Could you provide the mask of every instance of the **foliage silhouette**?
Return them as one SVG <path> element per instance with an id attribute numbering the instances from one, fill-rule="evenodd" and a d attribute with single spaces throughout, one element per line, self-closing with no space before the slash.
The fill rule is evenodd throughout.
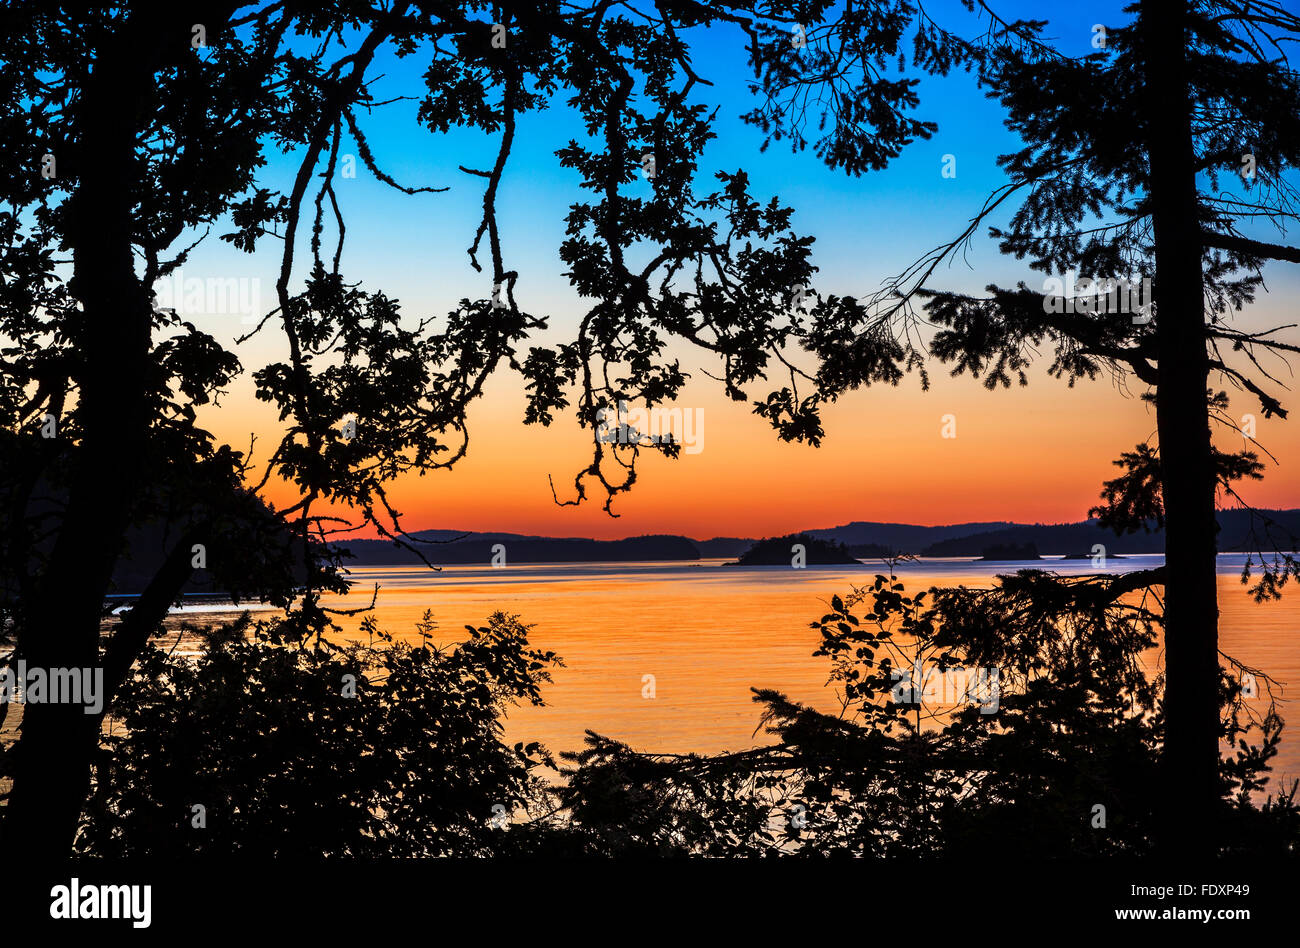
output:
<path id="1" fill-rule="evenodd" d="M 4 138 L 0 318 L 0 499 L 6 512 L 0 582 L 8 661 L 50 668 L 93 669 L 111 652 L 120 684 L 191 577 L 194 544 L 230 549 L 222 538 L 297 535 L 274 570 L 239 557 L 221 567 L 239 595 L 291 609 L 273 639 L 317 644 L 332 627 L 319 595 L 346 587 L 328 540 L 364 527 L 430 557 L 434 550 L 407 537 L 386 492 L 395 476 L 454 465 L 468 451 L 467 410 L 496 371 L 518 370 L 529 388 L 524 420 L 545 425 L 568 406 L 592 435 L 593 457 L 574 480 L 574 503 L 594 484 L 606 505 L 633 485 L 640 445 L 604 445 L 596 433 L 601 410 L 626 400 L 653 406 L 676 396 L 687 376 L 665 353 L 675 339 L 715 355 L 727 395 L 745 401 L 752 385 L 772 389 L 753 404 L 784 439 L 820 439 L 816 402 L 765 375 L 788 370 L 780 348 L 803 331 L 791 298 L 813 278 L 809 238 L 791 230 L 789 208 L 751 195 L 744 169 L 699 170 L 699 151 L 712 134 L 682 31 L 721 23 L 743 32 L 758 80 L 780 79 L 795 25 L 820 49 L 836 32 L 834 5 L 670 2 L 512 5 L 314 2 L 96 4 L 70 12 L 37 0 L 14 0 L 0 15 L 0 137 Z M 460 169 L 483 190 L 483 212 L 467 253 L 486 278 L 442 318 L 405 319 L 397 299 L 351 281 L 342 268 L 346 225 L 333 184 L 349 137 L 368 172 L 417 201 L 444 187 L 397 182 L 367 138 L 367 117 L 385 105 L 371 90 L 377 60 L 389 54 L 426 63 L 416 120 L 436 136 L 460 127 L 500 136 L 492 167 Z M 556 155 L 592 197 L 572 204 L 560 256 L 572 285 L 590 304 L 573 340 L 552 348 L 526 343 L 548 320 L 521 307 L 498 227 L 497 191 L 509 165 L 518 115 L 546 107 L 572 108 L 588 132 Z M 20 741 L 0 759 L 8 789 L 1 831 L 5 844 L 49 856 L 68 852 L 86 794 L 101 721 L 75 707 L 31 705 L 23 716 Z M 242 339 L 278 332 L 271 363 L 249 368 L 215 336 L 157 302 L 154 283 L 175 273 L 212 231 L 237 250 L 278 257 L 274 307 Z M 866 61 L 841 79 L 871 107 L 833 147 L 851 165 L 879 166 L 927 128 L 907 114 L 918 104 L 912 82 Z M 267 456 L 220 442 L 197 413 L 246 372 L 284 428 Z M 128 614 L 113 620 L 105 597 L 130 530 L 157 521 L 182 525 L 175 545 Z M 860 21 L 871 49 L 892 57 L 914 12 L 903 0 L 878 0 Z M 263 170 L 274 150 L 297 164 L 284 193 L 268 187 Z M 268 484 L 288 482 L 297 492 L 287 503 L 262 504 Z M 936 48 L 921 69 L 947 61 Z M 650 449 L 677 455 L 671 441 Z"/>
<path id="2" fill-rule="evenodd" d="M 1148 676 L 1161 621 L 1150 594 L 1132 576 L 1063 578 L 1040 570 L 1023 570 L 986 589 L 937 589 L 912 595 L 890 574 L 833 601 L 816 623 L 840 701 L 837 714 L 819 711 L 771 690 L 754 689 L 772 745 L 731 754 L 679 756 L 639 752 L 593 733 L 560 792 L 580 843 L 593 853 L 675 852 L 711 855 L 757 854 L 958 857 L 976 859 L 1101 857 L 1150 854 L 1155 848 L 1158 812 L 1168 802 L 1153 793 L 1165 728 L 1163 675 Z M 1254 713 L 1237 680 L 1225 674 L 1220 681 L 1227 713 L 1217 736 L 1236 752 L 1219 765 L 1216 799 L 1220 854 L 1293 856 L 1300 824 L 1296 784 L 1263 797 L 1264 782 L 1283 727 L 1271 700 L 1264 714 Z"/>
<path id="3" fill-rule="evenodd" d="M 0 41 L 0 133 L 6 142 L 0 222 L 0 498 L 6 512 L 0 555 L 5 663 L 106 670 L 125 731 L 101 742 L 101 720 L 75 707 L 32 704 L 0 765 L 12 784 L 0 830 L 7 845 L 35 855 L 65 854 L 78 832 L 85 852 L 480 853 L 527 845 L 596 852 L 976 852 L 996 839 L 1019 851 L 1145 852 L 1160 812 L 1166 839 L 1227 849 L 1295 839 L 1293 800 L 1249 805 L 1281 729 L 1275 714 L 1251 721 L 1218 663 L 1213 575 L 1215 496 L 1260 473 L 1256 455 L 1215 450 L 1209 422 L 1229 420 L 1211 372 L 1284 416 L 1257 358 L 1297 348 L 1223 322 L 1253 297 L 1264 260 L 1300 261 L 1300 251 L 1242 236 L 1245 219 L 1295 217 L 1286 171 L 1300 162 L 1300 88 L 1278 41 L 1300 36 L 1300 19 L 1256 0 L 1141 0 L 1106 54 L 1068 61 L 1041 41 L 1041 24 L 997 20 L 977 42 L 957 38 L 909 3 L 501 5 L 325 2 L 98 5 L 75 16 L 35 0 L 7 4 Z M 1033 346 L 1053 343 L 1052 372 L 1072 382 L 1116 369 L 1153 387 L 1161 443 L 1129 452 L 1096 513 L 1121 532 L 1162 519 L 1170 555 L 1164 570 L 1081 583 L 1030 570 L 988 592 L 940 591 L 930 606 L 885 579 L 818 623 L 847 703 L 839 718 L 758 693 L 778 745 L 716 759 L 645 756 L 598 737 L 558 791 L 533 780 L 541 749 L 499 745 L 504 700 L 534 700 L 550 656 L 528 649 L 520 626 L 499 615 L 460 649 L 331 647 L 335 626 L 320 596 L 347 588 L 331 538 L 364 527 L 436 558 L 406 534 L 386 492 L 395 477 L 453 465 L 468 452 L 467 410 L 497 371 L 520 371 L 527 385 L 526 422 L 548 425 L 566 408 L 592 433 L 592 454 L 561 503 L 614 499 L 635 485 L 639 452 L 679 447 L 608 444 L 597 435 L 601 413 L 626 400 L 652 407 L 675 398 L 687 379 L 668 346 L 685 341 L 716 357 L 727 396 L 750 403 L 782 439 L 821 442 L 821 405 L 856 387 L 925 372 L 915 300 L 936 327 L 932 354 L 994 387 L 1023 380 Z M 919 102 L 901 47 L 914 28 L 911 64 L 920 73 L 977 67 L 1027 145 L 1002 161 L 1010 179 L 963 232 L 867 301 L 812 294 L 811 238 L 793 231 L 791 208 L 753 195 L 745 169 L 701 169 L 698 154 L 713 133 L 682 31 L 719 24 L 745 34 L 759 98 L 749 121 L 851 175 L 879 168 L 935 126 L 911 114 Z M 374 64 L 383 51 L 428 62 L 417 118 L 434 135 L 465 127 L 501 137 L 492 167 L 460 169 L 483 188 L 483 213 L 467 252 L 489 275 L 442 318 L 406 319 L 398 300 L 349 280 L 334 175 L 348 137 L 374 177 L 416 199 L 441 188 L 398 183 L 366 139 Z M 278 331 L 285 353 L 248 373 L 285 428 L 266 459 L 219 441 L 197 417 L 246 369 L 231 349 L 154 299 L 154 282 L 177 271 L 209 229 L 247 254 L 277 241 L 276 305 L 247 336 Z M 499 231 L 497 199 L 521 114 L 559 105 L 575 110 L 588 132 L 555 156 L 591 196 L 571 205 L 560 259 L 587 308 L 573 340 L 551 347 L 529 345 L 548 317 L 522 309 Z M 1158 308 L 1149 322 L 1055 313 L 1051 294 L 993 287 L 983 299 L 929 288 L 933 271 L 1014 194 L 1026 195 L 1000 245 L 1038 270 L 1152 275 Z M 1009 676 L 998 714 L 971 708 L 929 731 L 884 697 L 893 624 L 951 662 L 989 662 Z M 277 621 L 227 629 L 191 664 L 148 644 L 193 573 L 192 546 L 209 547 L 232 594 L 281 607 Z M 160 522 L 176 526 L 174 546 L 127 613 L 111 618 L 112 577 L 131 529 Z M 1168 632 L 1168 680 L 1146 681 L 1135 661 L 1154 635 L 1155 614 L 1122 598 L 1159 585 Z M 1237 172 L 1244 137 L 1252 138 L 1261 197 L 1221 197 L 1220 178 Z M 298 162 L 287 194 L 266 188 L 260 172 L 274 148 Z M 539 812 L 505 836 L 479 824 L 495 804 Z M 1300 565 L 1283 554 L 1265 566 L 1260 595 L 1274 595 Z M 213 799 L 207 838 L 183 827 L 197 795 Z M 1253 728 L 1264 743 L 1220 762 L 1217 747 Z M 283 480 L 297 491 L 288 504 L 265 503 L 266 485 Z M 347 673 L 362 685 L 350 704 L 329 689 Z M 1091 833 L 1088 812 L 1108 806 L 1110 835 Z M 785 355 L 797 343 L 819 362 L 805 373 Z M 783 813 L 795 805 L 807 819 L 795 834 Z M 206 24 L 208 47 L 191 45 L 194 21 Z"/>
<path id="4" fill-rule="evenodd" d="M 926 354 L 995 388 L 1029 384 L 1028 368 L 1044 346 L 1052 353 L 1046 370 L 1070 384 L 1109 373 L 1121 386 L 1137 380 L 1155 409 L 1158 443 L 1140 445 L 1120 458 L 1125 474 L 1107 484 L 1096 515 L 1122 534 L 1155 518 L 1165 524 L 1166 566 L 1148 580 L 1163 587 L 1168 681 L 1168 735 L 1164 747 L 1165 843 L 1172 851 L 1214 847 L 1219 714 L 1215 505 L 1220 501 L 1251 509 L 1235 482 L 1261 475 L 1256 451 L 1223 452 L 1213 444 L 1211 426 L 1253 442 L 1253 432 L 1228 412 L 1227 386 L 1255 402 L 1265 417 L 1286 417 L 1276 371 L 1299 347 L 1278 336 L 1281 326 L 1256 332 L 1232 325 L 1234 316 L 1256 297 L 1266 261 L 1300 262 L 1300 249 L 1247 236 L 1267 225 L 1282 233 L 1299 216 L 1291 177 L 1300 165 L 1300 84 L 1287 45 L 1300 39 L 1300 17 L 1267 0 L 1139 0 L 1126 8 L 1121 26 L 1104 25 L 1102 47 L 1074 58 L 1044 40 L 1045 21 L 1001 21 L 988 3 L 968 3 L 986 22 L 982 33 L 958 48 L 1006 111 L 1006 123 L 1024 145 L 998 160 L 1007 177 L 955 239 L 932 250 L 866 300 L 832 297 L 812 321 L 805 342 L 820 358 L 818 397 L 829 399 L 869 383 L 895 382 L 914 368 L 927 386 Z M 934 275 L 987 225 L 1000 250 L 1058 282 L 989 288 L 984 297 L 937 288 Z M 1296 537 L 1261 511 L 1254 511 L 1259 596 L 1271 597 L 1300 572 Z M 782 116 L 785 125 L 806 122 L 816 102 Z M 817 86 L 825 70 L 811 67 L 800 80 Z M 1009 208 L 1010 222 L 993 226 Z M 843 119 L 822 109 L 824 121 Z M 1076 274 L 1078 296 L 1067 288 Z"/>
<path id="5" fill-rule="evenodd" d="M 528 833 L 508 834 L 494 824 L 542 800 L 534 770 L 546 760 L 542 747 L 502 744 L 502 718 L 511 704 L 541 702 L 540 691 L 558 657 L 529 647 L 526 627 L 513 616 L 496 613 L 458 645 L 444 649 L 433 645 L 434 625 L 426 614 L 415 643 L 397 642 L 367 621 L 370 642 L 344 646 L 283 644 L 276 620 L 253 625 L 249 617 L 207 633 L 198 657 L 179 656 L 150 644 L 119 698 L 96 765 L 93 790 L 82 817 L 77 850 L 98 856 L 479 856 L 524 843 Z"/>

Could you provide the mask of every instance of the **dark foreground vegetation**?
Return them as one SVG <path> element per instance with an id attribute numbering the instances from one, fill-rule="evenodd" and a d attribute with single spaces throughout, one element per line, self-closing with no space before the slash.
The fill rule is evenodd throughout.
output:
<path id="1" fill-rule="evenodd" d="M 757 565 L 773 565 L 798 568 L 807 565 L 855 565 L 858 561 L 853 552 L 841 544 L 829 540 L 819 539 L 805 533 L 761 539 L 740 556 L 736 565 L 750 566 Z"/>
<path id="2" fill-rule="evenodd" d="M 1300 248 L 1276 241 L 1300 220 L 1300 73 L 1290 61 L 1300 18 L 1272 0 L 1136 0 L 1083 52 L 1052 39 L 1046 23 L 1000 16 L 995 0 L 965 0 L 945 23 L 911 0 L 698 3 L 693 0 L 506 4 L 320 1 L 66 4 L 10 0 L 0 12 L 0 665 L 104 673 L 104 705 L 92 715 L 71 702 L 27 703 L 17 741 L 0 744 L 0 847 L 36 859 L 82 852 L 563 852 L 1146 853 L 1206 855 L 1292 846 L 1295 789 L 1266 802 L 1256 794 L 1282 722 L 1244 683 L 1269 681 L 1219 650 L 1216 553 L 1243 542 L 1257 598 L 1277 598 L 1300 573 L 1295 530 L 1243 496 L 1269 460 L 1252 419 L 1286 417 L 1287 328 L 1237 324 L 1263 288 L 1265 266 L 1300 263 Z M 1115 577 L 1068 579 L 1024 571 L 990 591 L 905 592 L 887 577 L 822 617 L 823 653 L 847 704 L 831 717 L 761 690 L 755 696 L 772 745 L 712 759 L 644 755 L 597 737 L 553 786 L 541 748 L 502 748 L 499 717 L 512 701 L 537 701 L 551 657 L 529 650 L 518 621 L 499 615 L 462 647 L 338 646 L 324 596 L 348 586 L 334 540 L 365 531 L 436 561 L 436 548 L 407 533 L 389 492 L 395 481 L 454 465 L 470 451 L 468 411 L 506 372 L 519 375 L 523 424 L 576 424 L 591 440 L 554 502 L 613 504 L 634 487 L 646 451 L 678 459 L 680 443 L 601 435 L 608 412 L 673 405 L 696 366 L 732 400 L 745 403 L 784 441 L 821 445 L 826 406 L 864 388 L 927 380 L 936 365 L 995 389 L 1029 384 L 1033 365 L 1064 385 L 1109 379 L 1153 406 L 1155 437 L 1119 452 L 1090 526 L 1122 536 L 1162 530 L 1164 565 Z M 952 238 L 865 296 L 816 288 L 813 242 L 781 199 L 755 192 L 745 167 L 709 165 L 714 109 L 691 44 L 707 29 L 736 42 L 753 74 L 743 118 L 770 143 L 809 152 L 809 174 L 878 172 L 939 127 L 923 114 L 918 83 L 978 78 L 1016 142 L 997 162 L 1004 182 L 952 225 Z M 458 136 L 483 137 L 489 160 L 451 167 L 482 202 L 463 244 L 479 282 L 443 313 L 414 313 L 346 268 L 345 165 L 431 204 L 445 184 L 400 182 L 368 137 L 376 110 L 410 100 L 406 131 L 440 149 Z M 580 312 L 559 336 L 511 261 L 510 208 L 497 193 L 515 166 L 516 127 L 545 109 L 563 110 L 576 135 L 545 159 L 574 186 L 555 259 Z M 268 254 L 277 273 L 271 305 L 233 336 L 159 303 L 157 289 L 210 236 L 245 254 Z M 275 605 L 277 619 L 217 631 L 196 663 L 160 650 L 165 617 L 198 576 L 240 600 Z M 940 274 L 983 231 L 1026 277 L 1014 286 L 955 291 Z M 213 416 L 241 380 L 279 421 L 268 439 L 224 442 Z M 165 557 L 139 572 L 142 594 L 117 615 L 112 583 L 133 533 L 164 522 Z M 1151 282 L 1139 311 L 1097 310 L 1041 276 Z M 910 647 L 940 667 L 943 694 L 975 668 L 981 702 L 946 720 L 926 722 L 927 679 Z M 414 58 L 414 89 L 377 86 L 387 58 Z M 883 416 L 847 436 L 886 438 L 894 419 Z M 1139 665 L 1162 623 L 1162 663 Z M 1237 531 L 1220 537 L 1219 509 L 1234 508 Z M 272 158 L 290 169 L 291 183 L 269 180 Z M 893 674 L 907 666 L 924 680 L 906 688 Z"/>
<path id="3" fill-rule="evenodd" d="M 768 689 L 754 691 L 767 745 L 715 756 L 656 756 L 591 732 L 586 749 L 556 761 L 543 746 L 502 743 L 502 718 L 519 702 L 540 703 L 557 656 L 532 648 L 519 618 L 498 613 L 452 648 L 437 649 L 427 616 L 417 645 L 393 642 L 367 621 L 370 642 L 345 646 L 301 638 L 284 620 L 242 621 L 208 632 L 197 662 L 151 646 L 117 701 L 76 845 L 88 855 L 375 856 L 746 854 L 1090 858 L 1155 852 L 1158 799 L 1152 794 L 1164 733 L 1161 677 L 1142 663 L 1162 632 L 1158 611 L 1122 577 L 1068 578 L 1026 569 L 983 591 L 960 589 L 909 592 L 893 576 L 879 575 L 813 622 L 842 711 L 816 710 Z M 1296 785 L 1264 787 L 1282 729 L 1265 680 L 1244 694 L 1239 677 L 1225 671 L 1220 684 L 1222 757 L 1214 822 L 1198 829 L 1221 855 L 1292 856 L 1300 831 Z"/>

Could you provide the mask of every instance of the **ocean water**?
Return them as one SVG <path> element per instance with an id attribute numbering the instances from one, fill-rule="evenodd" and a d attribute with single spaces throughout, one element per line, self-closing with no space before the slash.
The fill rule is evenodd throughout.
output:
<path id="1" fill-rule="evenodd" d="M 531 643 L 556 652 L 565 662 L 544 691 L 546 707 L 520 707 L 510 713 L 506 730 L 509 740 L 540 741 L 554 752 L 579 749 L 589 729 L 643 750 L 675 753 L 738 750 L 765 742 L 751 688 L 773 688 L 828 712 L 838 709 L 826 659 L 812 657 L 820 637 L 808 624 L 822 615 L 832 596 L 870 582 L 884 567 L 869 562 L 859 567 L 734 567 L 714 559 L 696 563 L 512 564 L 505 567 L 452 566 L 435 573 L 418 567 L 354 569 L 355 590 L 330 604 L 341 607 L 368 605 L 375 583 L 381 587 L 374 612 L 380 626 L 399 638 L 416 638 L 415 623 L 428 609 L 439 625 L 434 640 L 446 645 L 463 637 L 465 624 L 481 625 L 496 610 L 513 613 L 532 626 Z M 1277 680 L 1280 713 L 1300 729 L 1300 707 L 1291 696 L 1300 680 L 1300 591 L 1289 587 L 1281 602 L 1256 604 L 1239 581 L 1243 556 L 1226 554 L 1219 557 L 1220 649 Z M 963 558 L 900 564 L 895 573 L 911 593 L 934 586 L 988 586 L 996 573 L 1012 572 L 1031 564 L 984 562 Z M 1289 740 L 1285 732 L 1273 777 L 1300 778 L 1300 739 Z M 1070 575 L 1096 572 L 1088 560 L 1045 560 L 1032 565 Z M 1125 571 L 1160 565 L 1161 555 L 1109 559 L 1108 570 Z M 347 631 L 355 631 L 361 617 L 339 619 Z M 654 698 L 645 697 L 648 676 L 653 676 Z"/>

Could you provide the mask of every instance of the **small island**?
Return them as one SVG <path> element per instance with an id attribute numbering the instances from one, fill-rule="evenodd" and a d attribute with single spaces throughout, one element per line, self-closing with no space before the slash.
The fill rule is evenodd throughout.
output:
<path id="1" fill-rule="evenodd" d="M 847 546 L 847 551 L 857 559 L 887 560 L 896 558 L 900 556 L 899 552 L 879 543 L 860 543 Z"/>
<path id="2" fill-rule="evenodd" d="M 803 546 L 803 564 L 808 565 L 854 565 L 860 563 L 846 547 L 837 542 L 824 540 L 802 533 L 759 540 L 734 563 L 724 564 L 745 566 L 764 565 L 791 566 L 796 555 L 793 549 L 797 544 Z"/>
<path id="3" fill-rule="evenodd" d="M 1006 561 L 1041 560 L 1036 544 L 1031 542 L 1023 544 L 1010 543 L 1006 544 L 996 544 L 984 548 L 978 561 Z"/>

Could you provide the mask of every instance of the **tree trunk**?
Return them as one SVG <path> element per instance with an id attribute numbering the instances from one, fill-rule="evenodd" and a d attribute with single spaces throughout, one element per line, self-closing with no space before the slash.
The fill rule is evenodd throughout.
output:
<path id="1" fill-rule="evenodd" d="M 73 250 L 73 295 L 82 303 L 74 331 L 85 363 L 77 373 L 81 438 L 66 511 L 45 572 L 37 581 L 35 602 L 25 603 L 17 645 L 29 668 L 94 669 L 99 666 L 99 631 L 104 601 L 133 507 L 150 421 L 149 386 L 156 368 L 150 364 L 151 310 L 147 289 L 136 276 L 132 252 L 136 133 L 152 82 L 152 68 L 130 41 L 130 24 L 98 52 L 80 104 L 75 154 L 60 161 L 79 178 L 69 204 L 68 238 Z M 90 767 L 97 742 L 99 718 L 80 705 L 30 703 L 25 707 L 20 739 L 14 751 L 14 786 L 3 817 L 4 850 L 39 858 L 67 856 L 90 782 Z"/>
<path id="2" fill-rule="evenodd" d="M 1158 357 L 1157 418 L 1166 526 L 1165 643 L 1165 728 L 1162 845 L 1166 850 L 1205 853 L 1214 845 L 1218 798 L 1218 692 L 1215 482 L 1207 398 L 1208 358 L 1205 345 L 1202 255 L 1186 51 L 1187 10 L 1185 0 L 1143 0 L 1140 41 L 1147 57 L 1145 110 L 1150 171 L 1149 189 L 1155 244 L 1155 292 Z"/>

